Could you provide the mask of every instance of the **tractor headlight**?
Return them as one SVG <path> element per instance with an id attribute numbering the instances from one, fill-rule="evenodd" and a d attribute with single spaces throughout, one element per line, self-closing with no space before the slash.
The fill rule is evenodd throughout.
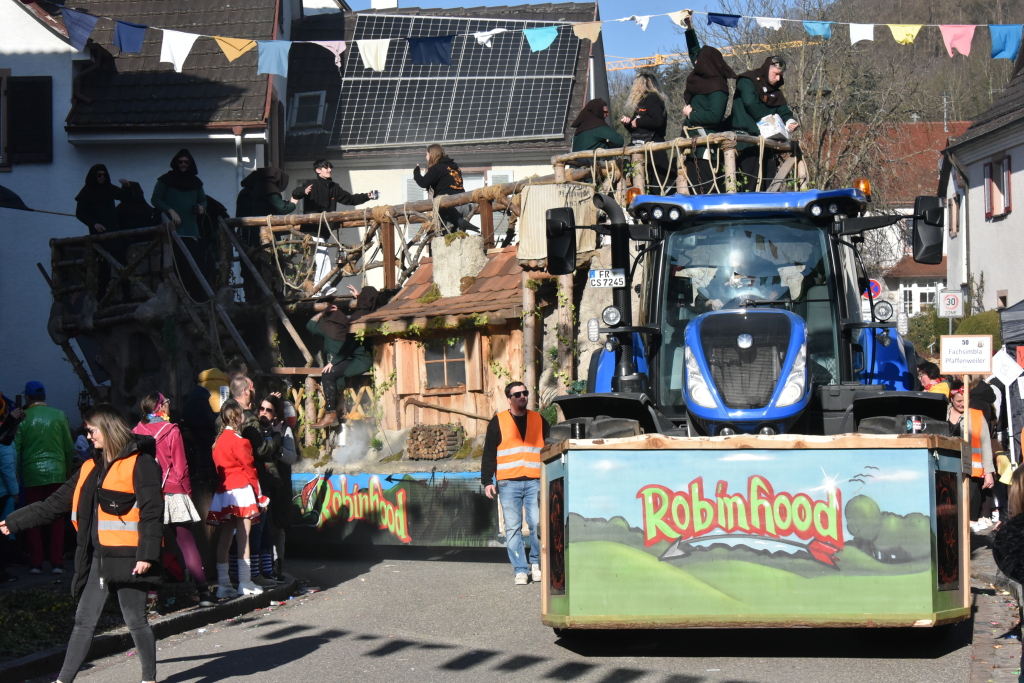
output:
<path id="1" fill-rule="evenodd" d="M 621 322 L 621 312 L 614 306 L 607 306 L 602 312 L 601 316 L 603 321 L 607 327 L 613 327 L 617 325 Z"/>
<path id="2" fill-rule="evenodd" d="M 780 396 L 776 404 L 779 407 L 789 406 L 797 403 L 804 397 L 806 386 L 806 344 L 801 346 Z"/>
<path id="3" fill-rule="evenodd" d="M 823 208 L 818 204 L 811 204 L 809 208 L 810 213 L 814 218 L 820 217 L 823 213 Z"/>
<path id="4" fill-rule="evenodd" d="M 831 215 L 835 215 L 839 213 L 839 205 L 833 202 L 828 205 L 828 210 Z"/>
<path id="5" fill-rule="evenodd" d="M 702 374 L 692 349 L 686 345 L 685 350 L 685 360 L 687 391 L 689 398 L 698 405 L 708 408 L 716 408 L 717 404 L 707 383 Z"/>
<path id="6" fill-rule="evenodd" d="M 673 208 L 669 210 L 668 216 L 671 221 L 676 221 L 680 220 L 681 216 L 681 211 L 677 208 Z"/>
<path id="7" fill-rule="evenodd" d="M 655 206 L 651 211 L 651 215 L 655 220 L 659 220 L 663 218 L 665 212 L 663 208 L 659 206 Z"/>

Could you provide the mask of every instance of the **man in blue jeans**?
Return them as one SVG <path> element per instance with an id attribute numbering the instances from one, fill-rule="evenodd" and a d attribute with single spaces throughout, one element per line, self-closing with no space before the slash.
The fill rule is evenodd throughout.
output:
<path id="1" fill-rule="evenodd" d="M 481 479 L 486 497 L 493 498 L 497 492 L 504 516 L 506 543 L 509 558 L 513 566 L 515 585 L 526 585 L 532 577 L 533 582 L 541 581 L 538 534 L 540 478 L 541 465 L 540 453 L 551 428 L 539 413 L 526 409 L 529 393 L 523 382 L 511 382 L 504 389 L 509 402 L 509 410 L 497 414 L 490 422 L 487 430 L 482 458 Z M 527 558 L 522 536 L 523 508 L 531 534 L 529 558 Z M 496 476 L 497 486 L 492 482 Z"/>

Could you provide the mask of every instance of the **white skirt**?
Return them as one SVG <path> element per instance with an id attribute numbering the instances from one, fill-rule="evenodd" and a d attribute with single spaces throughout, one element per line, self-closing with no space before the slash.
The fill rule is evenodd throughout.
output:
<path id="1" fill-rule="evenodd" d="M 181 524 L 186 523 L 201 522 L 202 518 L 188 495 L 183 493 L 173 493 L 164 495 L 164 513 L 163 524 Z"/>
<path id="2" fill-rule="evenodd" d="M 256 520 L 260 517 L 261 509 L 266 509 L 269 503 L 269 499 L 261 494 L 257 495 L 250 484 L 244 487 L 214 494 L 207 519 L 207 524 L 216 525 L 233 517 Z"/>

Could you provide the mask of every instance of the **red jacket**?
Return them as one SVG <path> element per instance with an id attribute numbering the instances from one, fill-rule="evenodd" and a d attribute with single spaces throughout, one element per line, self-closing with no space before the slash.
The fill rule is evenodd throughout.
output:
<path id="1" fill-rule="evenodd" d="M 249 441 L 229 427 L 223 430 L 214 445 L 213 452 L 213 458 L 219 480 L 217 492 L 223 492 L 248 486 L 252 486 L 253 492 L 258 498 L 260 491 L 257 474 L 252 453 L 252 447 Z"/>
<path id="2" fill-rule="evenodd" d="M 183 493 L 191 496 L 190 476 L 182 439 L 178 426 L 168 422 L 161 421 L 152 423 L 140 423 L 132 430 L 136 434 L 152 436 L 156 442 L 156 458 L 162 469 L 163 493 L 168 494 L 176 494 Z"/>

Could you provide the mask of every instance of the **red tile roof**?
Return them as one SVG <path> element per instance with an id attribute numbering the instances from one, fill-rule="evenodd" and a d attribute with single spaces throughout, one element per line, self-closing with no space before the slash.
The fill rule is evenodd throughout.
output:
<path id="1" fill-rule="evenodd" d="M 911 255 L 905 255 L 887 272 L 884 275 L 885 278 L 928 278 L 945 279 L 947 274 L 947 257 L 943 256 L 940 264 L 932 265 L 917 263 Z"/>
<path id="2" fill-rule="evenodd" d="M 419 299 L 429 291 L 433 283 L 433 258 L 425 258 L 403 288 L 387 305 L 362 319 L 355 327 L 377 328 L 384 322 L 443 316 L 466 316 L 476 314 L 489 314 L 490 319 L 520 316 L 522 311 L 522 271 L 516 257 L 516 247 L 512 246 L 489 253 L 487 263 L 478 275 L 475 282 L 461 295 L 439 299 L 430 303 L 420 303 Z"/>

